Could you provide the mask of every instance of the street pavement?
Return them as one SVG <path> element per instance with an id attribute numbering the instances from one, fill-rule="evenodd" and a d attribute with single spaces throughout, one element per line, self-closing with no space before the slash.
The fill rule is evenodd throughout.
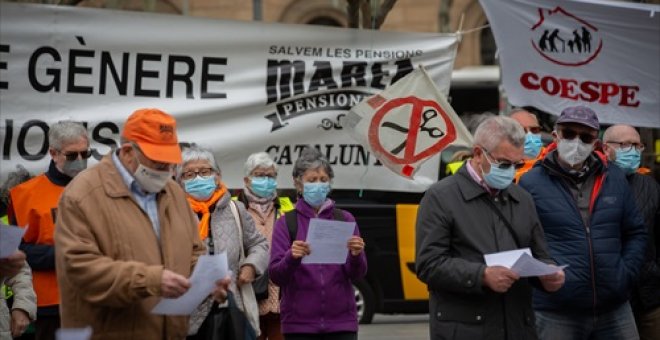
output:
<path id="1" fill-rule="evenodd" d="M 406 315 L 397 315 L 375 314 L 372 324 L 366 325 L 359 325 L 358 338 L 360 340 L 429 340 L 429 335 L 428 314 Z"/>

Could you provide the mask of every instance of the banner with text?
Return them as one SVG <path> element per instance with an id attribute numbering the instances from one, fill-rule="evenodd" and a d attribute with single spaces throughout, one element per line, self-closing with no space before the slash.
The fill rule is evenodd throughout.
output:
<path id="1" fill-rule="evenodd" d="M 427 162 L 412 180 L 401 178 L 383 166 L 363 145 L 353 142 L 342 126 L 342 119 L 350 108 L 366 97 L 381 91 L 420 65 L 424 66 L 442 93 L 447 94 L 458 41 L 455 34 L 400 33 L 323 27 L 214 20 L 167 15 L 78 8 L 66 6 L 21 5 L 2 2 L 0 8 L 0 138 L 2 144 L 1 179 L 21 163 L 33 174 L 46 170 L 48 160 L 48 125 L 64 118 L 86 122 L 95 158 L 99 159 L 117 144 L 124 120 L 137 108 L 157 107 L 177 117 L 180 142 L 198 144 L 212 149 L 223 171 L 223 180 L 232 188 L 242 188 L 243 164 L 250 153 L 267 151 L 280 167 L 278 180 L 281 188 L 292 188 L 291 172 L 293 163 L 305 144 L 315 145 L 330 159 L 336 176 L 333 186 L 339 189 L 364 189 L 421 192 L 438 179 L 438 162 Z"/>
<path id="2" fill-rule="evenodd" d="M 641 127 L 660 127 L 660 5 L 638 4 L 625 2 L 578 0 L 480 0 L 489 20 L 495 37 L 502 69 L 502 81 L 510 102 L 517 106 L 530 105 L 556 115 L 568 106 L 583 105 L 591 107 L 598 115 L 601 122 L 610 124 L 623 123 Z"/>

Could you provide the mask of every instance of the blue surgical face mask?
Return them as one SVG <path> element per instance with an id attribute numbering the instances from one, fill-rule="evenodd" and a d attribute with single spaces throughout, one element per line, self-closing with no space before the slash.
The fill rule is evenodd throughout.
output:
<path id="1" fill-rule="evenodd" d="M 251 191 L 256 195 L 263 198 L 270 198 L 274 196 L 276 191 L 277 183 L 275 179 L 270 177 L 251 177 Z"/>
<path id="2" fill-rule="evenodd" d="M 498 167 L 498 164 L 490 162 L 491 161 L 487 159 L 490 165 L 490 171 L 487 173 L 483 173 L 484 179 L 486 183 L 490 188 L 502 190 L 506 188 L 512 184 L 515 174 L 515 167 L 511 166 L 506 169 L 502 169 Z"/>
<path id="3" fill-rule="evenodd" d="M 303 198 L 307 203 L 313 207 L 317 208 L 321 206 L 325 201 L 330 190 L 330 184 L 327 182 L 315 182 L 311 183 L 307 182 L 303 184 Z"/>
<path id="4" fill-rule="evenodd" d="M 524 153 L 525 157 L 532 159 L 536 158 L 540 151 L 543 144 L 540 134 L 535 134 L 528 132 L 525 137 L 524 149 Z"/>
<path id="5" fill-rule="evenodd" d="M 199 201 L 205 201 L 210 198 L 217 188 L 217 184 L 215 180 L 215 176 L 209 176 L 203 177 L 199 175 L 192 179 L 186 180 L 183 182 L 184 186 L 184 190 L 192 197 Z"/>
<path id="6" fill-rule="evenodd" d="M 635 173 L 640 166 L 641 158 L 641 152 L 633 148 L 629 149 L 631 150 L 623 151 L 620 149 L 615 149 L 616 155 L 615 164 L 616 164 L 628 174 Z"/>

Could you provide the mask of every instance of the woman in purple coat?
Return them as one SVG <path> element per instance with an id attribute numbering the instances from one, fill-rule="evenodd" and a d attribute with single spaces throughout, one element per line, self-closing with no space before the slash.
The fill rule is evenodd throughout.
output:
<path id="1" fill-rule="evenodd" d="M 353 235 L 347 242 L 347 258 L 343 264 L 304 264 L 301 259 L 314 251 L 306 241 L 310 220 L 314 218 L 355 222 L 354 217 L 346 211 L 336 210 L 334 201 L 328 198 L 334 173 L 327 159 L 315 148 L 307 147 L 301 153 L 294 166 L 293 173 L 294 184 L 298 194 L 295 210 L 287 213 L 296 217 L 293 230 L 297 229 L 295 239 L 290 238 L 286 215 L 279 218 L 274 228 L 269 269 L 270 279 L 281 288 L 281 318 L 282 330 L 286 340 L 311 339 L 342 340 L 357 339 L 358 323 L 354 293 L 351 282 L 364 276 L 367 270 L 366 256 L 363 251 L 365 244 L 356 225 Z"/>

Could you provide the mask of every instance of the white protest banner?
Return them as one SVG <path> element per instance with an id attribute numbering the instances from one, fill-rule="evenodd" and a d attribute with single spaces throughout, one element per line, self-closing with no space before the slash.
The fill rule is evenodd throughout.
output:
<path id="1" fill-rule="evenodd" d="M 368 145 L 371 152 L 386 166 L 400 176 L 412 178 L 422 163 L 441 151 L 450 144 L 468 147 L 472 147 L 472 136 L 442 94 L 438 90 L 424 68 L 420 67 L 380 93 L 364 100 L 352 109 L 343 124 L 354 138 L 364 145 Z"/>
<path id="2" fill-rule="evenodd" d="M 502 81 L 510 102 L 517 106 L 530 105 L 556 115 L 569 106 L 584 105 L 593 109 L 598 115 L 600 122 L 610 124 L 623 123 L 641 127 L 660 127 L 660 5 L 637 4 L 620 1 L 555 0 L 479 0 L 488 18 L 496 40 L 502 71 Z"/>
<path id="3" fill-rule="evenodd" d="M 342 119 L 351 107 L 410 73 L 416 66 L 424 65 L 441 92 L 447 93 L 457 45 L 457 35 L 384 32 L 325 27 L 214 20 L 168 15 L 104 10 L 62 6 L 27 5 L 2 2 L 0 7 L 0 141 L 2 148 L 2 179 L 20 163 L 34 174 L 44 171 L 48 164 L 47 125 L 65 118 L 86 122 L 92 144 L 94 163 L 117 145 L 122 125 L 131 112 L 139 108 L 156 107 L 176 116 L 180 142 L 195 143 L 212 149 L 223 171 L 223 180 L 232 188 L 243 187 L 243 164 L 251 153 L 265 151 L 280 165 L 278 182 L 281 188 L 293 188 L 291 177 L 292 165 L 305 144 L 313 144 L 329 158 L 335 172 L 334 188 L 421 192 L 438 178 L 438 163 L 422 167 L 414 181 L 398 177 L 386 168 L 360 144 L 352 142 L 342 127 Z M 355 173 L 367 173 L 363 180 Z"/>

